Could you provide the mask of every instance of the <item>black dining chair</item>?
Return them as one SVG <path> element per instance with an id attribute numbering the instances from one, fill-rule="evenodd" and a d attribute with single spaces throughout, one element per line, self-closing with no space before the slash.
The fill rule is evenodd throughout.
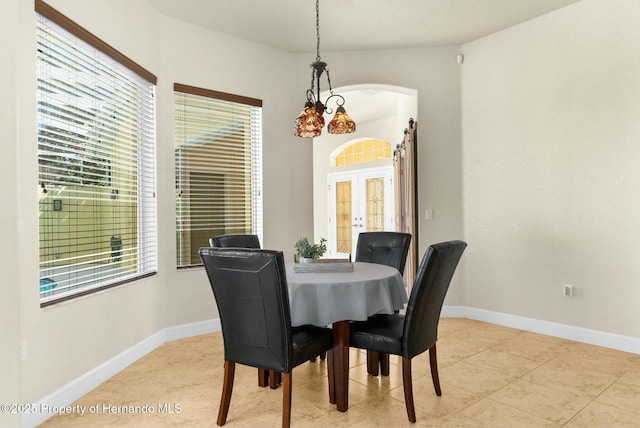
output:
<path id="1" fill-rule="evenodd" d="M 224 348 L 224 380 L 217 422 L 220 427 L 226 423 L 232 393 L 236 363 L 283 373 L 283 408 L 282 427 L 289 427 L 291 421 L 292 369 L 322 352 L 332 352 L 332 329 L 310 325 L 291 327 L 290 306 L 286 278 L 284 257 L 282 251 L 230 248 L 201 248 L 199 252 L 209 279 L 221 320 Z M 334 390 L 333 359 L 330 353 L 328 368 L 329 391 L 330 397 Z"/>
<path id="2" fill-rule="evenodd" d="M 381 264 L 394 267 L 403 275 L 407 256 L 411 240 L 411 234 L 401 232 L 381 231 L 375 232 L 363 232 L 359 234 L 356 246 L 356 250 L 355 261 Z"/>
<path id="3" fill-rule="evenodd" d="M 432 379 L 437 396 L 441 396 L 441 391 L 437 367 L 436 346 L 438 325 L 443 302 L 461 256 L 467 245 L 464 241 L 449 241 L 430 246 L 422 259 L 411 293 L 405 315 L 401 314 L 379 315 L 362 322 L 351 322 L 350 327 L 350 346 L 375 352 L 398 355 L 402 358 L 402 366 L 404 393 L 407 413 L 410 422 L 416 422 L 412 385 L 411 364 L 412 358 L 429 350 Z"/>
<path id="4" fill-rule="evenodd" d="M 210 245 L 212 247 L 223 247 L 252 248 L 257 249 L 261 248 L 261 247 L 258 235 L 246 234 L 231 234 L 227 235 L 220 235 L 209 239 Z"/>
<path id="5" fill-rule="evenodd" d="M 381 231 L 363 232 L 358 235 L 355 260 L 357 262 L 365 262 L 381 264 L 396 268 L 403 276 L 406 263 L 406 259 L 411 241 L 411 234 L 401 232 Z M 367 363 L 368 373 L 376 377 L 379 372 L 384 376 L 389 376 L 389 355 L 382 353 L 373 353 L 367 352 Z"/>
<path id="6" fill-rule="evenodd" d="M 261 247 L 259 238 L 257 235 L 249 234 L 230 234 L 226 235 L 220 235 L 209 239 L 210 246 L 213 247 L 227 248 L 231 247 L 238 248 L 243 248 L 260 249 Z M 277 388 L 281 383 L 281 377 L 280 373 L 267 371 L 259 367 L 258 372 L 258 385 L 261 387 L 265 387 L 269 384 L 271 389 Z"/>

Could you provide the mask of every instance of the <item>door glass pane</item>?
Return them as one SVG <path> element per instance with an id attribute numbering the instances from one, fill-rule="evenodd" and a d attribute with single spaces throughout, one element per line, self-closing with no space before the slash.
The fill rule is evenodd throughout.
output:
<path id="1" fill-rule="evenodd" d="M 351 224 L 352 216 L 352 181 L 343 181 L 341 182 L 336 182 L 336 247 L 338 253 L 352 253 L 352 228 Z"/>
<path id="2" fill-rule="evenodd" d="M 384 177 L 377 177 L 375 178 L 370 178 L 366 180 L 366 227 L 367 231 L 384 231 Z"/>

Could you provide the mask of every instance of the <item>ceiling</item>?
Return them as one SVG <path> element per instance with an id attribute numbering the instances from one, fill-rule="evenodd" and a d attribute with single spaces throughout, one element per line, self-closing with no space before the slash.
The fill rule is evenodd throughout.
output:
<path id="1" fill-rule="evenodd" d="M 320 19 L 321 51 L 340 51 L 403 48 L 462 44 L 561 8 L 580 0 L 320 0 Z M 293 53 L 314 53 L 316 49 L 315 2 L 310 0 L 148 0 L 161 14 L 202 26 L 243 39 Z"/>
<path id="2" fill-rule="evenodd" d="M 452 45 L 459 45 L 559 9 L 580 0 L 320 0 L 320 17 L 321 53 L 328 52 Z M 293 53 L 316 53 L 315 0 L 147 0 L 162 14 L 243 39 Z M 350 116 L 358 123 L 380 119 L 394 114 L 401 95 L 384 89 L 370 91 L 340 89 L 340 93 L 346 100 Z M 305 100 L 301 92 L 301 103 Z"/>

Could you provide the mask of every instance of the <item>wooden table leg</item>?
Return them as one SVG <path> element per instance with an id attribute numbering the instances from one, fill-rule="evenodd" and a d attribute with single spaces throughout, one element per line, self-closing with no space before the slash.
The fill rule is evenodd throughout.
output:
<path id="1" fill-rule="evenodd" d="M 344 412 L 348 410 L 349 359 L 349 320 L 333 323 L 333 338 L 334 342 L 333 351 L 334 365 L 333 365 L 335 381 L 335 399 L 338 411 Z"/>

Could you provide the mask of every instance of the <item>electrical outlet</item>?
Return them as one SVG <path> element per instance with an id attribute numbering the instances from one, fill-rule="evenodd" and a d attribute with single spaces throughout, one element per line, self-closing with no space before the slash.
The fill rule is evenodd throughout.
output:
<path id="1" fill-rule="evenodd" d="M 28 353 L 28 343 L 27 339 L 22 339 L 21 342 L 20 346 L 20 350 L 21 360 L 23 361 L 27 359 Z"/>
<path id="2" fill-rule="evenodd" d="M 574 295 L 574 289 L 573 285 L 569 284 L 565 284 L 564 287 L 564 296 L 567 297 L 573 297 Z"/>

